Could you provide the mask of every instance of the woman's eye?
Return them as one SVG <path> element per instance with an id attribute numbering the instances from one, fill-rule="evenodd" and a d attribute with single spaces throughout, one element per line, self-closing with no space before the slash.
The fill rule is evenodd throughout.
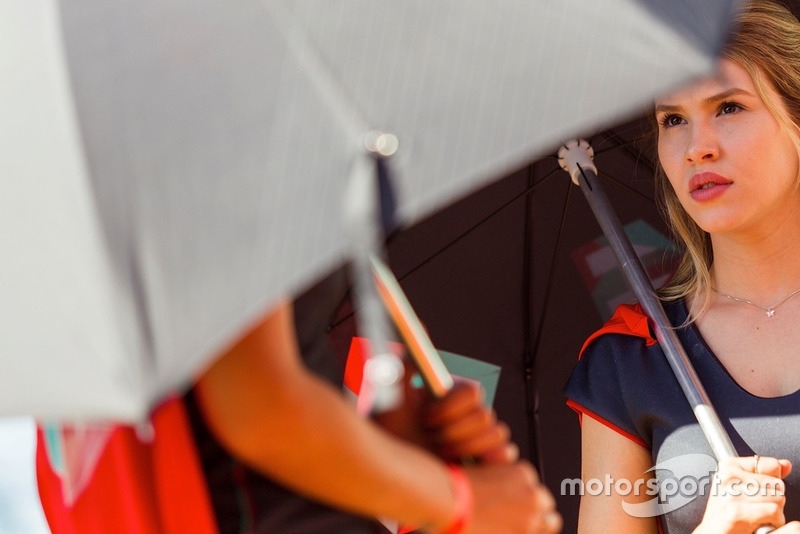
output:
<path id="1" fill-rule="evenodd" d="M 663 116 L 659 121 L 660 126 L 663 128 L 668 128 L 679 125 L 683 122 L 683 118 L 679 115 L 673 114 L 669 114 Z"/>
<path id="2" fill-rule="evenodd" d="M 735 102 L 725 102 L 720 105 L 719 111 L 720 109 L 720 114 L 725 115 L 733 114 L 737 113 L 742 110 L 742 106 Z"/>

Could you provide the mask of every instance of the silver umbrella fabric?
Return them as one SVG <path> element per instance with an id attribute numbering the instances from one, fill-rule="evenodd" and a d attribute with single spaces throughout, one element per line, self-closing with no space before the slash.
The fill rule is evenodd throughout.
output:
<path id="1" fill-rule="evenodd" d="M 0 90 L 0 195 L 3 199 L 0 330 L 4 358 L 0 413 L 139 421 L 163 395 L 186 386 L 217 352 L 284 295 L 298 291 L 347 257 L 348 242 L 341 216 L 348 177 L 362 153 L 363 134 L 374 129 L 393 132 L 401 144 L 393 162 L 402 222 L 412 222 L 555 146 L 573 134 L 631 112 L 676 84 L 711 70 L 735 2 L 605 0 L 601 2 L 502 0 L 490 3 L 349 0 L 333 2 L 252 0 L 234 3 L 74 0 L 56 3 L 0 3 L 0 63 L 6 82 Z"/>

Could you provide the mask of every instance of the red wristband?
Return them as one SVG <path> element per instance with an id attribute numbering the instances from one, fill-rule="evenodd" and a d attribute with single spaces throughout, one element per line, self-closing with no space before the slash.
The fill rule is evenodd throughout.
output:
<path id="1" fill-rule="evenodd" d="M 456 501 L 456 515 L 452 523 L 440 533 L 443 534 L 462 534 L 471 517 L 473 508 L 473 495 L 470 483 L 463 469 L 456 465 L 448 464 L 448 470 Z"/>

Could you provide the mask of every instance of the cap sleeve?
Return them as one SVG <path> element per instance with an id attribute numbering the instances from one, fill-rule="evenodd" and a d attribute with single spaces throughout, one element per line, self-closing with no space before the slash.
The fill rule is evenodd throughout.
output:
<path id="1" fill-rule="evenodd" d="M 565 394 L 568 399 L 567 404 L 582 417 L 587 416 L 592 418 L 640 445 L 650 449 L 652 438 L 646 431 L 648 417 L 646 408 L 649 396 L 644 386 L 655 378 L 642 375 L 642 371 L 648 368 L 642 364 L 646 358 L 645 339 L 619 334 L 608 334 L 597 337 L 585 349 L 565 388 Z"/>

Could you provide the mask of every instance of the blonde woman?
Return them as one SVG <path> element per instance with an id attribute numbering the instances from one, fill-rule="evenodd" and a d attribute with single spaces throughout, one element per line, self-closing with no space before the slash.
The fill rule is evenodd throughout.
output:
<path id="1" fill-rule="evenodd" d="M 627 324 L 625 332 L 592 336 L 566 389 L 570 405 L 582 414 L 584 495 L 581 502 L 579 528 L 580 533 L 753 533 L 760 525 L 774 525 L 779 533 L 800 532 L 800 499 L 800 479 L 790 466 L 800 460 L 800 121 L 800 24 L 786 9 L 771 1 L 759 0 L 744 9 L 716 76 L 658 100 L 655 107 L 661 194 L 666 214 L 685 250 L 679 271 L 661 294 L 666 311 L 742 457 L 717 464 L 661 352 L 636 308 L 618 310 L 617 324 Z M 661 494 L 656 494 L 653 476 L 658 476 Z"/>

